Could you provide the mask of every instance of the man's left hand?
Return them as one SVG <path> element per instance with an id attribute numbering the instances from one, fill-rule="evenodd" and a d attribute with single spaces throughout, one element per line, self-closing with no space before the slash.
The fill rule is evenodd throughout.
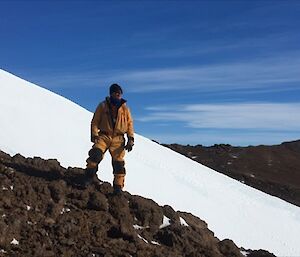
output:
<path id="1" fill-rule="evenodd" d="M 128 137 L 128 141 L 125 147 L 123 148 L 129 152 L 133 149 L 134 143 L 134 138 L 132 137 Z"/>

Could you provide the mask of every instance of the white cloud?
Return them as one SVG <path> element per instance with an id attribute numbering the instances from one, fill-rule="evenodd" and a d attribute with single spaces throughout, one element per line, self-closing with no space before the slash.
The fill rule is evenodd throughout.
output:
<path id="1" fill-rule="evenodd" d="M 152 58 L 168 58 L 193 57 L 197 56 L 200 58 L 202 56 L 214 53 L 221 53 L 228 52 L 232 53 L 236 50 L 246 52 L 250 50 L 257 52 L 261 51 L 263 48 L 265 53 L 270 53 L 282 48 L 287 45 L 298 40 L 296 31 L 286 31 L 284 32 L 266 34 L 262 36 L 251 36 L 243 38 L 238 38 L 224 39 L 220 41 L 215 41 L 217 40 L 209 38 L 200 41 L 195 44 L 195 42 L 187 42 L 184 44 L 172 48 L 167 46 L 162 49 L 154 49 L 145 50 L 141 57 Z M 232 30 L 233 26 L 239 27 L 248 26 L 254 25 L 248 23 L 236 24 L 230 24 L 229 26 Z M 219 33 L 218 28 L 215 28 L 217 30 L 214 32 Z M 284 51 L 288 53 L 287 49 Z M 272 48 L 269 48 L 271 44 Z M 211 30 L 214 28 L 209 28 Z M 261 23 L 260 28 L 261 30 Z"/>
<path id="2" fill-rule="evenodd" d="M 300 58 L 287 57 L 281 58 L 271 58 L 263 60 L 257 60 L 231 63 L 206 65 L 194 67 L 181 67 L 165 69 L 158 69 L 142 71 L 127 72 L 116 76 L 128 85 L 132 85 L 131 91 L 141 92 L 150 91 L 176 90 L 180 91 L 182 90 L 191 89 L 196 91 L 209 92 L 245 89 L 255 89 L 284 90 L 291 87 L 299 88 L 300 80 Z"/>
<path id="3" fill-rule="evenodd" d="M 106 87 L 114 82 L 120 83 L 126 90 L 126 92 L 158 92 L 170 90 L 179 91 L 189 90 L 191 92 L 224 92 L 241 90 L 244 92 L 254 92 L 261 91 L 268 92 L 300 89 L 300 52 L 288 53 L 275 57 L 267 57 L 263 58 L 218 64 L 206 64 L 194 66 L 183 66 L 168 68 L 145 69 L 129 70 L 91 71 L 84 71 L 71 74 L 44 74 L 45 77 L 33 78 L 34 83 L 45 85 L 49 88 L 93 88 Z"/>
<path id="4" fill-rule="evenodd" d="M 145 122 L 155 121 L 164 122 L 180 122 L 187 127 L 193 128 L 236 129 L 266 130 L 281 131 L 300 131 L 300 103 L 231 103 L 227 104 L 193 104 L 169 106 L 168 107 L 164 106 L 160 107 L 158 106 L 148 107 L 147 109 L 150 113 L 144 117 L 137 118 L 137 120 Z"/>

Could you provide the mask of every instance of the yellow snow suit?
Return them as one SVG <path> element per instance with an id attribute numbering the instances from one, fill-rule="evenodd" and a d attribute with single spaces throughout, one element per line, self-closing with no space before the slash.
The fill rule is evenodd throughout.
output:
<path id="1" fill-rule="evenodd" d="M 126 101 L 122 99 L 121 106 L 116 110 L 114 115 L 110 101 L 108 96 L 104 101 L 99 104 L 94 114 L 91 124 L 91 140 L 94 144 L 92 148 L 89 152 L 89 157 L 87 160 L 87 169 L 88 171 L 96 174 L 98 169 L 98 165 L 103 158 L 104 154 L 108 149 L 112 157 L 112 162 L 114 178 L 113 184 L 121 187 L 122 189 L 124 186 L 125 174 L 126 174 L 124 158 L 125 154 L 125 141 L 124 134 L 127 134 L 127 138 L 134 138 L 133 120 L 129 109 L 126 105 Z"/>

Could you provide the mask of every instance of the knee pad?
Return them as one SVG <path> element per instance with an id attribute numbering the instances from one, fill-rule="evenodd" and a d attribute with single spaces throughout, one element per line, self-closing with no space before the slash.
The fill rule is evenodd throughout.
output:
<path id="1" fill-rule="evenodd" d="M 126 174 L 126 171 L 124 165 L 125 167 L 125 162 L 123 161 L 117 161 L 113 160 L 112 163 L 113 169 L 113 173 L 116 174 Z"/>
<path id="2" fill-rule="evenodd" d="M 89 153 L 89 161 L 96 162 L 94 163 L 98 163 L 102 160 L 103 156 L 103 152 L 98 148 L 93 148 L 89 151 L 88 155 Z"/>
<path id="3" fill-rule="evenodd" d="M 88 173 L 92 173 L 96 174 L 96 173 L 98 170 L 98 164 L 94 162 L 92 162 L 88 160 L 87 161 L 86 170 L 86 174 Z"/>

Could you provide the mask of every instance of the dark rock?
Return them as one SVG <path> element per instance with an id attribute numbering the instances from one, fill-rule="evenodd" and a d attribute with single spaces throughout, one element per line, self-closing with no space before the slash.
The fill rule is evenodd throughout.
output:
<path id="1" fill-rule="evenodd" d="M 189 213 L 181 212 L 175 212 L 171 206 L 160 206 L 152 200 L 138 196 L 134 196 L 126 192 L 119 196 L 114 196 L 112 186 L 108 183 L 94 183 L 86 189 L 78 188 L 85 170 L 78 168 L 63 169 L 56 160 L 44 160 L 40 158 L 25 158 L 20 155 L 10 156 L 0 151 L 0 177 L 1 186 L 9 187 L 13 184 L 14 190 L 5 190 L 0 193 L 0 247 L 7 252 L 7 256 L 50 256 L 74 256 L 83 257 L 90 256 L 113 257 L 118 256 L 155 257 L 236 257 L 238 250 L 232 241 L 228 240 L 219 241 L 207 227 L 205 222 Z M 171 224 L 165 228 L 160 228 L 164 215 L 171 219 Z M 184 218 L 189 226 L 181 226 L 180 217 Z M 19 241 L 18 245 L 11 245 L 13 237 Z"/>
<path id="2" fill-rule="evenodd" d="M 52 199 L 56 202 L 58 202 L 63 199 L 64 199 L 65 195 L 66 186 L 66 182 L 60 179 L 60 180 L 50 183 L 49 187 L 49 191 L 50 189 Z"/>
<path id="3" fill-rule="evenodd" d="M 107 211 L 108 209 L 108 201 L 104 194 L 103 194 L 99 192 L 93 192 L 89 194 L 91 195 L 90 196 L 89 201 L 87 207 L 93 210 L 102 211 Z"/>
<path id="4" fill-rule="evenodd" d="M 162 223 L 163 221 L 163 211 L 161 207 L 158 204 L 151 200 L 143 198 L 139 196 L 133 196 L 131 199 L 130 204 L 130 208 L 140 225 L 144 227 L 149 227 L 151 230 L 156 231 Z"/>
<path id="5" fill-rule="evenodd" d="M 219 246 L 220 252 L 226 256 L 237 257 L 242 257 L 243 255 L 241 253 L 239 248 L 235 245 L 233 241 L 228 239 L 225 239 L 219 242 Z"/>
<path id="6" fill-rule="evenodd" d="M 171 221 L 171 223 L 178 223 L 179 225 L 180 221 L 179 214 L 175 212 L 173 208 L 171 206 L 167 205 L 166 205 L 164 206 L 163 207 L 163 211 L 164 215 L 170 219 Z"/>
<path id="7" fill-rule="evenodd" d="M 252 250 L 247 251 L 250 253 L 246 256 L 249 257 L 276 257 L 275 255 L 268 252 L 269 251 L 261 250 L 262 249 L 258 250 L 250 251 Z"/>
<path id="8" fill-rule="evenodd" d="M 73 190 L 68 196 L 70 203 L 71 203 L 81 209 L 86 209 L 90 198 L 90 196 L 89 192 L 85 190 L 86 191 L 80 190 Z"/>

